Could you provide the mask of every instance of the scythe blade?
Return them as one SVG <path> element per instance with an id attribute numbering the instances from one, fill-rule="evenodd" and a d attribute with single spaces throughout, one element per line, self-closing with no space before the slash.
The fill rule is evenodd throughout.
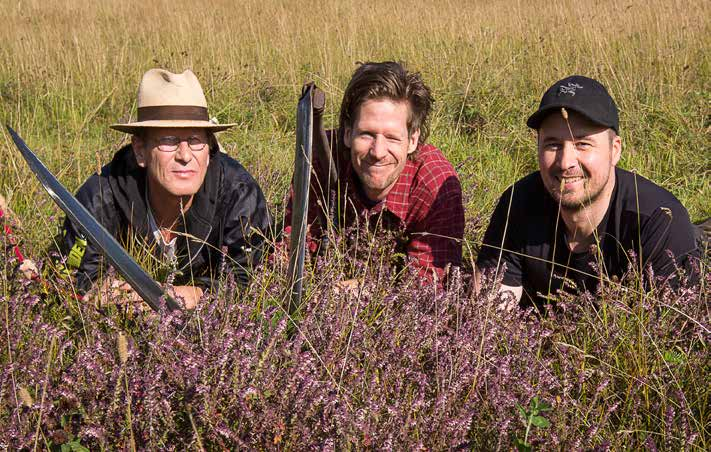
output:
<path id="1" fill-rule="evenodd" d="M 33 172 L 53 200 L 65 213 L 86 235 L 92 243 L 96 245 L 102 253 L 118 272 L 152 309 L 158 312 L 160 304 L 160 297 L 165 295 L 166 304 L 169 310 L 179 309 L 177 302 L 163 292 L 162 288 L 132 259 L 116 240 L 90 213 L 54 176 L 29 148 L 22 139 L 11 127 L 6 126 L 15 144 Z"/>
<path id="2" fill-rule="evenodd" d="M 299 308 L 303 294 L 303 280 L 306 240 L 306 235 L 310 182 L 312 165 L 313 119 L 313 84 L 305 88 L 299 101 L 297 107 L 295 164 L 294 168 L 293 187 L 294 192 L 290 244 L 290 252 L 289 271 L 291 294 L 289 312 L 293 313 Z"/>

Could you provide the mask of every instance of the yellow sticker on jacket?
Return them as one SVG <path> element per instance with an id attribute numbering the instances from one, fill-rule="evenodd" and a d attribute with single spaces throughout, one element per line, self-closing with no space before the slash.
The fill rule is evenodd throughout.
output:
<path id="1" fill-rule="evenodd" d="M 68 254 L 67 263 L 70 267 L 79 268 L 82 259 L 85 253 L 86 249 L 87 243 L 86 239 L 81 238 L 77 237 L 74 244 Z"/>

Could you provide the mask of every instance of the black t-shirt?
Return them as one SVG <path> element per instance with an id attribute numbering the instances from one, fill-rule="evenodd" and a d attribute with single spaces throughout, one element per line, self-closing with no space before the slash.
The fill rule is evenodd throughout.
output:
<path id="1" fill-rule="evenodd" d="M 596 230 L 600 245 L 593 245 L 587 252 L 577 253 L 570 252 L 565 232 L 565 223 L 558 216 L 558 203 L 548 194 L 538 170 L 518 181 L 502 195 L 490 221 L 476 265 L 484 270 L 506 264 L 503 283 L 514 287 L 523 286 L 522 304 L 526 305 L 533 301 L 540 306 L 548 295 L 555 295 L 564 285 L 569 293 L 576 290 L 595 292 L 601 275 L 622 277 L 630 268 L 629 250 L 641 257 L 643 265 L 651 264 L 655 276 L 665 276 L 674 284 L 676 276 L 675 267 L 666 250 L 671 251 L 678 265 L 691 272 L 690 256 L 698 257 L 693 228 L 686 210 L 672 194 L 641 176 L 616 168 L 616 183 L 608 210 Z"/>

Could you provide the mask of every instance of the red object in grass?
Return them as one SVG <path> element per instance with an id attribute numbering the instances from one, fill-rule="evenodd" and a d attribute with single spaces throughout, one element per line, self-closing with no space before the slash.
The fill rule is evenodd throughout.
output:
<path id="1" fill-rule="evenodd" d="M 9 243 L 12 245 L 13 251 L 19 262 L 23 263 L 25 259 L 19 248 L 19 247 L 13 237 L 13 234 L 11 229 L 7 224 L 3 224 L 3 229 L 5 234 L 8 238 Z M 4 213 L 2 209 L 0 209 L 0 219 L 4 218 Z"/>

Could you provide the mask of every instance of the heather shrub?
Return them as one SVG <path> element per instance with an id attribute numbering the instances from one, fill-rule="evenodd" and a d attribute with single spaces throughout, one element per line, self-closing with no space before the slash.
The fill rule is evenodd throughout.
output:
<path id="1" fill-rule="evenodd" d="M 100 309 L 69 297 L 72 287 L 58 278 L 50 291 L 43 283 L 10 276 L 12 295 L 3 297 L 3 345 L 0 355 L 0 447 L 14 449 L 78 444 L 91 449 L 285 449 L 511 449 L 517 442 L 538 449 L 631 449 L 702 450 L 708 446 L 708 274 L 700 287 L 684 287 L 675 293 L 662 286 L 644 294 L 635 288 L 640 274 L 621 282 L 608 281 L 596 295 L 563 296 L 545 317 L 520 309 L 506 309 L 506 300 L 493 293 L 496 281 L 489 277 L 479 295 L 470 292 L 466 273 L 454 270 L 447 291 L 422 286 L 408 272 L 397 272 L 387 261 L 394 252 L 372 236 L 368 253 L 346 266 L 342 246 L 313 262 L 306 302 L 292 317 L 284 311 L 286 286 L 280 263 L 271 262 L 258 273 L 249 287 L 240 291 L 230 277 L 193 312 L 158 315 L 116 307 Z M 336 290 L 335 282 L 355 274 L 366 282 L 357 293 Z M 551 408 L 536 415 L 534 424 L 526 417 L 534 403 Z"/>

